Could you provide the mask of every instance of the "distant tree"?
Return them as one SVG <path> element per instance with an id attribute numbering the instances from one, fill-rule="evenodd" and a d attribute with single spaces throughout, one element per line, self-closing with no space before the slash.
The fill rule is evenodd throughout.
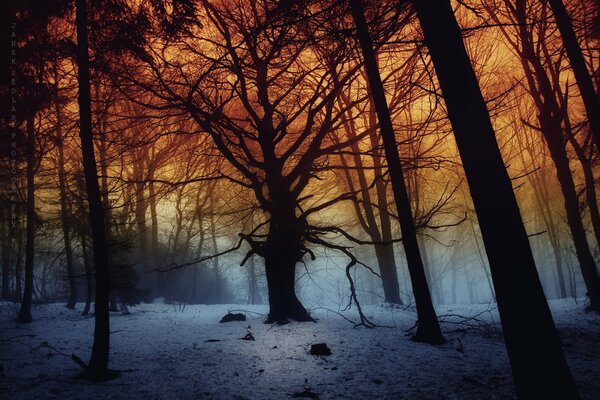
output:
<path id="1" fill-rule="evenodd" d="M 10 104 L 15 108 L 17 116 L 13 126 L 25 147 L 24 155 L 26 166 L 26 220 L 25 275 L 23 296 L 18 318 L 18 322 L 32 322 L 31 307 L 33 293 L 36 219 L 35 194 L 35 172 L 40 165 L 42 152 L 39 143 L 44 142 L 39 136 L 40 132 L 39 113 L 50 105 L 53 94 L 50 86 L 47 82 L 46 59 L 54 53 L 57 44 L 48 32 L 48 27 L 52 19 L 63 14 L 66 10 L 66 5 L 59 1 L 37 2 L 32 3 L 19 1 L 10 2 L 11 15 L 18 31 L 15 38 L 17 59 L 17 70 L 14 78 L 19 86 L 15 98 L 17 104 Z M 26 129 L 21 129 L 24 123 Z M 13 96 L 6 96 L 7 100 Z"/>

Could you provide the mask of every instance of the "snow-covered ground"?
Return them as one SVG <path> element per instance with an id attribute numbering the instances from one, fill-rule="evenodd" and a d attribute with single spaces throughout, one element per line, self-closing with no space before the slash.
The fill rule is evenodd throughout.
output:
<path id="1" fill-rule="evenodd" d="M 325 309 L 311 310 L 319 323 L 291 323 L 282 327 L 262 324 L 267 307 L 240 305 L 189 305 L 185 307 L 163 304 L 146 304 L 131 308 L 131 315 L 111 314 L 111 367 L 122 371 L 119 379 L 95 385 L 75 378 L 81 370 L 69 357 L 74 352 L 87 362 L 92 344 L 93 318 L 82 318 L 79 311 L 71 311 L 58 304 L 33 306 L 34 323 L 25 325 L 14 322 L 18 306 L 0 302 L 0 399 L 202 399 L 285 399 L 313 393 L 324 399 L 497 399 L 514 398 L 514 389 L 504 345 L 496 327 L 479 323 L 499 321 L 496 312 L 487 306 L 438 306 L 438 314 L 478 315 L 477 320 L 465 321 L 458 317 L 445 317 L 448 321 L 459 322 L 442 324 L 450 343 L 440 346 L 413 343 L 404 333 L 414 325 L 414 313 L 409 309 L 383 305 L 365 307 L 365 313 L 377 324 L 389 326 L 372 329 L 356 328 L 341 316 Z M 600 399 L 600 316 L 583 312 L 583 305 L 572 300 L 550 301 L 553 313 L 563 341 L 564 351 L 583 398 Z M 246 322 L 219 323 L 220 318 L 232 309 L 249 316 Z M 327 357 L 309 355 L 310 345 L 326 342 L 333 354 Z M 241 340 L 249 331 L 256 340 Z M 352 310 L 343 314 L 354 319 L 357 314 Z"/>

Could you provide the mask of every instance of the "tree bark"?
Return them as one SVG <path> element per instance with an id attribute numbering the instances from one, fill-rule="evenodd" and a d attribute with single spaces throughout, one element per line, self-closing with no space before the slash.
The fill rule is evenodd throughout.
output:
<path id="1" fill-rule="evenodd" d="M 399 156 L 392 123 L 375 55 L 363 10 L 360 0 L 349 0 L 365 64 L 371 92 L 377 115 L 393 189 L 407 262 L 416 303 L 418 322 L 417 331 L 413 340 L 434 344 L 445 343 L 434 309 L 426 279 L 420 252 L 418 247 L 414 222 L 403 174 L 402 164 Z"/>
<path id="2" fill-rule="evenodd" d="M 585 60 L 576 36 L 569 16 L 562 0 L 549 0 L 550 5 L 563 41 L 571 67 L 575 76 L 586 111 L 592 134 L 598 152 L 600 155 L 600 102 L 595 90 L 591 76 L 586 66 Z"/>
<path id="3" fill-rule="evenodd" d="M 302 237 L 304 225 L 294 213 L 294 200 L 290 199 L 290 193 L 285 193 L 284 187 L 273 182 L 269 187 L 272 198 L 271 218 L 266 241 L 263 252 L 269 297 L 270 310 L 266 323 L 277 323 L 282 324 L 287 323 L 287 318 L 299 321 L 314 321 L 297 297 L 295 292 L 296 264 L 302 257 Z"/>
<path id="4" fill-rule="evenodd" d="M 449 1 L 419 0 L 413 2 L 447 107 L 448 113 L 475 207 L 488 257 L 507 349 L 519 398 L 554 398 L 559 392 L 563 398 L 578 399 L 579 395 L 561 349 L 560 341 L 539 280 L 530 246 L 510 180 L 501 156 L 487 109 L 474 72 L 462 40 L 461 33 Z"/>
<path id="5" fill-rule="evenodd" d="M 17 322 L 26 323 L 32 322 L 31 308 L 33 292 L 33 283 L 35 224 L 35 189 L 34 185 L 35 157 L 34 114 L 27 119 L 26 125 L 27 129 L 26 156 L 27 201 L 26 208 L 26 238 L 25 261 L 25 277 L 23 297 Z"/>
<path id="6" fill-rule="evenodd" d="M 88 368 L 85 375 L 88 379 L 96 381 L 107 380 L 114 376 L 108 368 L 109 350 L 109 274 L 107 240 L 105 226 L 105 220 L 97 174 L 92 131 L 90 84 L 87 21 L 87 7 L 86 0 L 76 0 L 76 27 L 77 33 L 78 99 L 80 118 L 80 136 L 87 196 L 89 208 L 96 282 L 95 317 L 94 342 Z"/>

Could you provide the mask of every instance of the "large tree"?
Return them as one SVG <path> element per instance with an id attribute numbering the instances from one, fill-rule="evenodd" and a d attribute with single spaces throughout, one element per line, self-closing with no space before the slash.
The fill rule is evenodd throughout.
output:
<path id="1" fill-rule="evenodd" d="M 226 2 L 212 3 L 204 0 L 196 18 L 203 21 L 204 27 L 190 28 L 186 35 L 168 35 L 163 29 L 160 33 L 165 49 L 155 49 L 139 57 L 135 76 L 132 67 L 118 71 L 124 81 L 135 82 L 141 90 L 153 95 L 149 108 L 175 116 L 184 114 L 195 121 L 196 129 L 209 135 L 221 155 L 229 162 L 235 172 L 220 177 L 235 182 L 253 193 L 260 209 L 267 214 L 268 221 L 241 235 L 252 246 L 249 255 L 258 254 L 264 258 L 269 295 L 270 312 L 267 322 L 283 322 L 290 318 L 301 321 L 313 320 L 295 294 L 296 266 L 306 254 L 312 254 L 308 244 L 329 246 L 349 254 L 347 247 L 330 243 L 322 237 L 341 231 L 339 227 L 321 225 L 311 222 L 309 217 L 342 200 L 349 200 L 354 197 L 346 192 L 326 201 L 309 193 L 315 178 L 321 179 L 332 169 L 327 156 L 366 136 L 363 131 L 353 139 L 335 141 L 331 138 L 342 125 L 346 106 L 339 112 L 334 107 L 345 84 L 354 78 L 358 67 L 344 62 L 350 51 L 343 41 L 322 37 L 322 25 L 334 20 L 334 11 L 318 12 L 318 19 L 301 2 L 282 9 L 268 1 L 262 1 L 253 7 L 243 2 Z M 187 56 L 174 59 L 170 56 L 175 50 Z M 140 97 L 129 92 L 133 100 Z"/>
<path id="2" fill-rule="evenodd" d="M 88 25 L 87 8 L 86 0 L 76 0 L 76 9 L 78 88 L 78 99 L 80 119 L 79 123 L 82 157 L 92 236 L 93 256 L 95 271 L 96 287 L 94 340 L 90 360 L 84 375 L 89 379 L 95 381 L 100 381 L 109 379 L 115 375 L 108 367 L 109 351 L 109 276 L 108 253 L 104 214 L 98 181 L 92 131 L 88 34 L 87 29 Z"/>
<path id="3" fill-rule="evenodd" d="M 572 377 L 561 349 L 560 341 L 541 286 L 526 232 L 522 221 L 509 176 L 500 153 L 489 114 L 461 36 L 461 32 L 449 1 L 419 0 L 413 2 L 444 98 L 471 193 L 489 262 L 507 349 L 519 398 L 554 398 L 559 392 L 563 397 L 575 399 L 579 397 Z"/>

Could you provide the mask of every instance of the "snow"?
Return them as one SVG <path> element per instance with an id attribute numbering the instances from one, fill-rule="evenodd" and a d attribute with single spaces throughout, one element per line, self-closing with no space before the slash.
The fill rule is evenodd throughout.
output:
<path id="1" fill-rule="evenodd" d="M 111 314 L 111 367 L 122 371 L 119 379 L 96 385 L 76 378 L 81 369 L 69 358 L 73 352 L 87 362 L 92 344 L 93 318 L 84 318 L 60 304 L 35 305 L 33 309 L 34 323 L 17 325 L 15 319 L 18 309 L 13 303 L 0 303 L 0 398 L 7 399 L 197 399 L 285 399 L 299 393 L 316 393 L 320 399 L 499 399 L 514 398 L 515 394 L 504 344 L 497 326 L 498 317 L 491 305 L 461 305 L 436 307 L 439 315 L 477 316 L 469 330 L 461 317 L 445 317 L 444 329 L 449 344 L 436 346 L 412 342 L 404 332 L 415 324 L 414 310 L 386 305 L 364 307 L 366 314 L 376 323 L 387 326 L 370 329 L 355 327 L 336 312 L 320 308 L 311 311 L 318 323 L 292 323 L 281 326 L 263 325 L 267 306 L 230 305 L 171 305 L 157 303 L 131 307 L 131 315 Z M 583 303 L 571 300 L 550 301 L 554 317 L 563 341 L 564 351 L 583 398 L 588 399 L 600 398 L 600 316 L 585 313 Z M 311 344 L 326 342 L 333 354 L 327 358 L 309 355 Z M 228 311 L 243 312 L 249 319 L 244 322 L 217 323 Z M 356 319 L 355 309 L 342 313 L 347 318 Z M 250 331 L 256 340 L 241 340 Z"/>

